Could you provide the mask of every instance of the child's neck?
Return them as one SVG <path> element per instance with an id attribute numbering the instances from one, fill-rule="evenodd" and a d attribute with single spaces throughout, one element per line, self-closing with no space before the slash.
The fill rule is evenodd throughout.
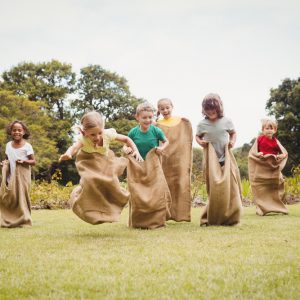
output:
<path id="1" fill-rule="evenodd" d="M 274 136 L 273 135 L 271 136 L 264 135 L 267 139 L 272 140 Z"/>
<path id="2" fill-rule="evenodd" d="M 25 143 L 24 139 L 19 139 L 21 140 L 12 140 L 12 144 L 14 148 L 18 148 L 22 147 Z"/>
<path id="3" fill-rule="evenodd" d="M 142 132 L 147 132 L 149 129 L 151 125 L 150 125 L 146 127 L 145 127 L 141 125 L 139 127 Z"/>
<path id="4" fill-rule="evenodd" d="M 217 122 L 219 119 L 219 118 L 212 119 L 208 118 L 209 121 L 213 123 Z"/>

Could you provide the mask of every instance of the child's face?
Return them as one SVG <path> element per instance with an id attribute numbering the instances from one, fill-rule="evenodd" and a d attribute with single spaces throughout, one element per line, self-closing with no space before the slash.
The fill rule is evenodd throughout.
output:
<path id="1" fill-rule="evenodd" d="M 154 115 L 153 112 L 147 111 L 143 111 L 136 115 L 136 118 L 143 130 L 144 129 L 148 129 L 150 126 L 152 124 Z"/>
<path id="2" fill-rule="evenodd" d="M 102 141 L 103 128 L 98 127 L 94 127 L 83 131 L 85 137 L 87 137 L 92 141 L 94 145 L 100 145 Z"/>
<path id="3" fill-rule="evenodd" d="M 276 129 L 272 126 L 270 125 L 268 125 L 264 127 L 262 131 L 264 136 L 265 136 L 270 139 L 272 139 L 273 135 L 276 133 Z"/>
<path id="4" fill-rule="evenodd" d="M 16 123 L 12 126 L 11 133 L 12 138 L 14 141 L 18 141 L 22 140 L 23 136 L 24 136 L 25 132 L 22 125 L 18 123 Z"/>
<path id="5" fill-rule="evenodd" d="M 218 115 L 216 110 L 214 109 L 210 110 L 206 110 L 205 112 L 206 117 L 207 116 L 209 120 L 214 121 L 218 118 Z"/>
<path id="6" fill-rule="evenodd" d="M 173 107 L 171 103 L 169 101 L 165 100 L 166 101 L 161 101 L 158 107 L 159 113 L 166 119 L 170 118 L 172 114 Z"/>

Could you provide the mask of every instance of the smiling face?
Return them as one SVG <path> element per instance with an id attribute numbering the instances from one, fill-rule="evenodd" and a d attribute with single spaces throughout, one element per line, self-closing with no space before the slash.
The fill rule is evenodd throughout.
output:
<path id="1" fill-rule="evenodd" d="M 93 142 L 94 146 L 101 146 L 102 144 L 102 140 L 103 128 L 99 127 L 94 127 L 84 130 L 84 136 L 87 137 Z"/>
<path id="2" fill-rule="evenodd" d="M 172 115 L 172 113 L 173 107 L 171 102 L 167 100 L 161 100 L 159 103 L 158 107 L 159 113 L 165 118 L 163 119 L 167 119 L 171 117 Z"/>
<path id="3" fill-rule="evenodd" d="M 262 130 L 264 137 L 265 135 L 268 139 L 272 139 L 274 134 L 276 133 L 276 129 L 271 125 L 269 124 L 265 126 L 264 126 Z"/>
<path id="4" fill-rule="evenodd" d="M 152 111 L 140 111 L 136 116 L 136 118 L 139 124 L 142 131 L 147 131 L 152 123 L 154 115 Z"/>
<path id="5" fill-rule="evenodd" d="M 11 133 L 12 139 L 16 142 L 18 142 L 22 140 L 25 133 L 23 126 L 19 123 L 15 123 L 12 127 L 11 129 Z"/>

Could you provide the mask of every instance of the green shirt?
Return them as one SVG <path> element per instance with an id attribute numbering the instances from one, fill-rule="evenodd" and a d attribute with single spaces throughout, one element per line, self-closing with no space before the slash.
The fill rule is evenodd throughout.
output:
<path id="1" fill-rule="evenodd" d="M 150 125 L 150 126 L 147 132 L 145 132 L 141 131 L 139 126 L 137 126 L 133 128 L 129 131 L 128 136 L 133 140 L 137 147 L 142 157 L 145 159 L 148 152 L 152 149 L 158 146 L 159 146 L 159 141 L 163 141 L 167 140 L 162 130 L 156 126 Z"/>

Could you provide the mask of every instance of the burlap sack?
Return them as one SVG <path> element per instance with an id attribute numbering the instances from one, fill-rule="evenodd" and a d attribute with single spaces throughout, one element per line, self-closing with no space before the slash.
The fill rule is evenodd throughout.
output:
<path id="1" fill-rule="evenodd" d="M 259 158 L 258 151 L 257 140 L 256 140 L 249 152 L 248 159 L 248 170 L 252 193 L 256 204 L 256 213 L 263 216 L 269 213 L 282 213 L 287 214 L 288 210 L 282 201 L 284 197 L 284 180 L 281 172 L 285 165 L 287 160 L 287 158 L 280 161 L 276 160 L 274 156 L 270 156 L 266 158 Z M 278 142 L 280 148 L 283 153 L 287 153 L 286 149 Z"/>
<path id="2" fill-rule="evenodd" d="M 17 164 L 14 172 L 8 182 L 8 178 L 10 171 L 9 161 L 4 161 L 2 169 L 2 179 L 0 191 L 0 219 L 1 227 L 5 227 L 9 228 L 16 227 L 20 227 L 24 225 L 32 225 L 30 202 L 31 169 L 30 165 L 21 164 Z"/>
<path id="3" fill-rule="evenodd" d="M 205 167 L 204 171 L 206 178 L 206 185 L 208 196 L 208 202 L 201 217 L 200 225 L 234 225 L 239 223 L 242 210 L 242 206 L 241 187 L 239 170 L 234 156 L 227 146 L 225 148 L 225 163 L 223 167 L 220 166 L 216 153 L 211 143 L 204 149 L 204 161 Z"/>
<path id="4" fill-rule="evenodd" d="M 192 159 L 192 143 L 193 139 L 191 123 L 187 119 L 182 119 L 181 122 L 173 127 L 170 127 L 159 124 L 156 125 L 162 129 L 170 143 L 164 152 L 162 159 L 162 167 L 168 184 L 172 199 L 172 203 L 170 211 L 171 215 L 169 219 L 177 221 L 191 221 L 191 181 Z"/>
<path id="5" fill-rule="evenodd" d="M 118 221 L 122 210 L 129 200 L 129 192 L 125 189 L 121 187 L 118 177 L 122 174 L 126 167 L 128 160 L 125 158 L 116 158 L 111 151 L 108 157 L 97 153 L 85 153 L 84 151 L 80 151 L 77 156 L 76 161 L 76 167 L 81 178 L 79 186 L 75 188 L 71 194 L 71 206 L 74 213 L 80 218 L 86 222 L 94 225 L 106 222 L 114 222 Z"/>
<path id="6" fill-rule="evenodd" d="M 135 228 L 152 229 L 165 226 L 165 222 L 170 215 L 169 208 L 171 204 L 171 195 L 162 169 L 160 159 L 153 148 L 147 155 L 145 161 L 141 162 L 137 162 L 134 158 L 129 156 L 129 162 L 127 171 L 128 183 L 130 194 L 129 226 Z"/>

